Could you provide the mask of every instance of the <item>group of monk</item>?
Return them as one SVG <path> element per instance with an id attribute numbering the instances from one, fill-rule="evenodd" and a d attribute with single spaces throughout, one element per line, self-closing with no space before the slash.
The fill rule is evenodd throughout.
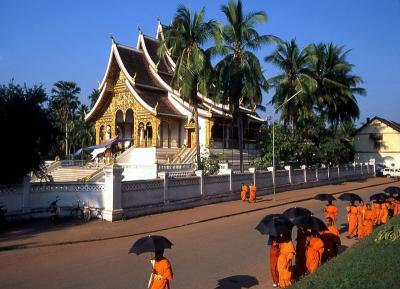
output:
<path id="1" fill-rule="evenodd" d="M 398 198 L 390 197 L 385 200 L 379 201 L 374 201 L 372 207 L 370 203 L 365 204 L 361 199 L 358 206 L 355 205 L 355 202 L 350 202 L 350 205 L 346 208 L 347 212 L 348 224 L 348 238 L 356 238 L 361 239 L 371 234 L 375 225 L 386 224 L 392 216 L 400 216 L 400 199 Z"/>
<path id="2" fill-rule="evenodd" d="M 333 218 L 327 217 L 327 224 L 328 230 L 324 231 L 320 231 L 298 228 L 297 233 L 297 242 L 295 247 L 290 235 L 270 236 L 270 268 L 273 281 L 273 287 L 285 288 L 289 286 L 297 279 L 308 273 L 314 272 L 321 264 L 337 255 L 338 251 L 338 246 L 341 244 L 339 235 L 339 231 L 333 222 Z M 293 257 L 295 257 L 296 266 L 291 265 Z"/>
<path id="3" fill-rule="evenodd" d="M 248 186 L 243 183 L 241 185 L 241 200 L 243 201 L 247 201 L 251 203 L 255 203 L 256 201 L 256 187 L 253 183 L 253 182 L 249 185 L 251 186 Z M 248 192 L 249 190 L 249 197 L 247 197 Z"/>

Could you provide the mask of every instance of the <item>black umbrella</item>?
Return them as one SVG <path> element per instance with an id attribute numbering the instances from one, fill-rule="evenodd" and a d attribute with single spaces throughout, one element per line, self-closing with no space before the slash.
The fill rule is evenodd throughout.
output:
<path id="1" fill-rule="evenodd" d="M 385 187 L 384 192 L 390 195 L 392 195 L 396 194 L 400 196 L 400 187 L 392 186 L 390 186 L 386 188 Z"/>
<path id="2" fill-rule="evenodd" d="M 137 240 L 133 245 L 129 252 L 130 253 L 134 253 L 138 255 L 142 253 L 149 252 L 155 252 L 169 248 L 173 245 L 168 239 L 162 236 L 154 235 L 151 235 L 144 237 Z"/>
<path id="3" fill-rule="evenodd" d="M 337 200 L 330 194 L 319 194 L 315 196 L 314 199 L 322 201 L 332 201 Z"/>
<path id="4" fill-rule="evenodd" d="M 389 197 L 386 194 L 382 193 L 377 193 L 370 196 L 370 201 L 377 201 L 381 202 L 386 200 Z"/>
<path id="5" fill-rule="evenodd" d="M 290 221 L 294 222 L 293 221 L 294 219 L 301 216 L 311 216 L 312 214 L 312 212 L 307 209 L 300 207 L 295 207 L 287 209 L 283 213 L 283 215 L 290 219 Z"/>
<path id="6" fill-rule="evenodd" d="M 344 193 L 337 198 L 343 201 L 356 202 L 356 201 L 360 202 L 363 201 L 361 197 L 353 193 Z"/>
<path id="7" fill-rule="evenodd" d="M 317 231 L 321 231 L 328 230 L 328 229 L 325 223 L 320 219 L 316 217 L 312 216 L 303 216 L 296 218 L 293 222 L 295 225 L 304 229 L 309 229 Z"/>
<path id="8" fill-rule="evenodd" d="M 293 224 L 288 218 L 283 215 L 279 214 L 272 214 L 264 217 L 257 226 L 256 229 L 257 230 L 262 234 L 270 235 L 275 236 L 290 234 L 293 226 Z"/>

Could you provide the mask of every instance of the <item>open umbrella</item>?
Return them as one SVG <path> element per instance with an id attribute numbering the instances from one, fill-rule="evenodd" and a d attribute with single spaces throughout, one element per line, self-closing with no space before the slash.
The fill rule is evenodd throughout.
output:
<path id="1" fill-rule="evenodd" d="M 370 196 L 370 201 L 377 201 L 381 202 L 386 200 L 389 197 L 386 194 L 382 193 L 377 193 Z"/>
<path id="2" fill-rule="evenodd" d="M 312 216 L 309 216 L 305 215 L 307 216 L 302 216 L 297 218 L 293 220 L 293 222 L 295 225 L 304 229 L 309 229 L 317 231 L 321 231 L 328 230 L 328 229 L 325 223 L 320 219 L 316 217 Z"/>
<path id="3" fill-rule="evenodd" d="M 314 199 L 322 201 L 332 201 L 337 200 L 330 194 L 319 194 L 315 196 Z"/>
<path id="4" fill-rule="evenodd" d="M 390 195 L 398 194 L 396 195 L 400 196 L 400 187 L 394 186 L 390 186 L 386 188 L 385 187 L 384 192 Z"/>
<path id="5" fill-rule="evenodd" d="M 272 214 L 264 217 L 257 226 L 256 229 L 257 230 L 262 234 L 276 236 L 290 234 L 293 227 L 293 223 L 286 217 L 284 215 L 278 214 Z"/>
<path id="6" fill-rule="evenodd" d="M 299 207 L 294 207 L 288 209 L 283 212 L 283 215 L 287 217 L 291 221 L 293 222 L 294 219 L 301 216 L 311 216 L 312 214 L 312 212 L 305 208 Z"/>
<path id="7" fill-rule="evenodd" d="M 173 245 L 168 239 L 162 236 L 154 235 L 150 235 L 139 239 L 134 243 L 129 252 L 130 253 L 134 253 L 138 255 L 147 252 L 154 252 L 162 250 L 169 248 Z"/>
<path id="8" fill-rule="evenodd" d="M 356 201 L 360 202 L 363 201 L 361 197 L 353 193 L 344 193 L 337 198 L 343 201 L 356 202 Z"/>

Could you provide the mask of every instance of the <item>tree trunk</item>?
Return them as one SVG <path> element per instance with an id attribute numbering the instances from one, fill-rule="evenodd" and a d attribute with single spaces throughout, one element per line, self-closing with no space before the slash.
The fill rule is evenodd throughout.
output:
<path id="1" fill-rule="evenodd" d="M 65 150 L 66 154 L 65 159 L 69 158 L 68 157 L 68 122 L 66 119 L 65 126 Z"/>
<path id="2" fill-rule="evenodd" d="M 238 134 L 239 149 L 240 155 L 240 172 L 244 173 L 243 172 L 243 133 L 243 115 L 238 106 L 237 115 Z"/>

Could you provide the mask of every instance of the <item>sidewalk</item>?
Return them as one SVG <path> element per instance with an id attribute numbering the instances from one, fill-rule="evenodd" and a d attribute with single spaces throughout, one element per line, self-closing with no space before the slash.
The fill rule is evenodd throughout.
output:
<path id="1" fill-rule="evenodd" d="M 202 206 L 189 209 L 158 214 L 140 217 L 124 221 L 120 221 L 112 223 L 107 222 L 95 221 L 84 224 L 74 220 L 66 220 L 59 225 L 55 226 L 50 224 L 49 220 L 37 220 L 18 225 L 7 230 L 1 233 L 0 242 L 0 251 L 60 245 L 114 239 L 149 234 L 155 234 L 161 231 L 236 215 L 244 214 L 286 204 L 294 203 L 311 199 L 317 194 L 322 192 L 336 194 L 376 186 L 383 185 L 396 182 L 394 180 L 383 178 L 371 178 L 364 181 L 358 181 L 291 191 L 278 193 L 276 196 L 276 201 L 273 201 L 273 195 L 260 196 L 255 204 L 251 204 L 239 200 Z"/>

